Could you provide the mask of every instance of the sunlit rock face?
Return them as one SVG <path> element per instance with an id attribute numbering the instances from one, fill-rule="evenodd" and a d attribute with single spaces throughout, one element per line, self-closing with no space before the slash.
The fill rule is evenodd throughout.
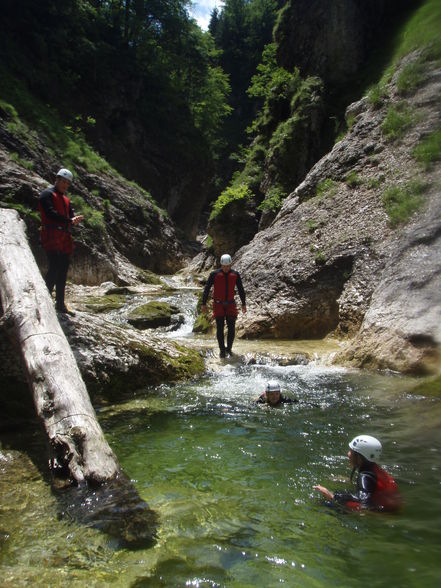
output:
<path id="1" fill-rule="evenodd" d="M 350 106 L 347 113 L 354 119 L 350 131 L 330 152 L 315 165 L 305 179 L 287 199 L 272 225 L 256 235 L 252 242 L 238 252 L 235 263 L 242 276 L 248 295 L 248 313 L 241 321 L 241 335 L 247 337 L 313 338 L 331 334 L 341 337 L 353 337 L 337 360 L 353 364 L 412 371 L 433 371 L 441 341 L 440 321 L 441 311 L 441 251 L 440 246 L 441 224 L 440 190 L 441 172 L 438 162 L 424 168 L 413 155 L 415 146 L 441 124 L 441 71 L 430 64 L 419 88 L 405 99 L 408 108 L 418 113 L 399 139 L 394 141 L 387 137 L 382 127 L 388 112 L 403 100 L 396 87 L 397 72 L 388 87 L 383 102 L 372 106 L 366 98 Z M 423 197 L 416 211 L 404 222 L 393 225 L 384 203 L 386 190 L 411 186 L 416 178 L 424 184 Z M 416 53 L 404 61 L 402 66 L 419 57 Z"/>

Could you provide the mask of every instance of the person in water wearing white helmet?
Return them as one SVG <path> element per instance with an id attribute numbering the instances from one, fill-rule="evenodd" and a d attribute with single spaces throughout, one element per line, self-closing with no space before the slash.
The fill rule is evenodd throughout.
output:
<path id="1" fill-rule="evenodd" d="M 258 398 L 256 402 L 260 404 L 268 404 L 272 406 L 277 406 L 281 404 L 290 403 L 294 403 L 298 402 L 297 399 L 291 399 L 283 396 L 279 382 L 272 380 L 267 383 L 265 390 Z"/>
<path id="2" fill-rule="evenodd" d="M 312 488 L 319 491 L 326 499 L 342 505 L 351 510 L 369 509 L 379 511 L 396 511 L 401 507 L 402 503 L 396 482 L 387 472 L 378 465 L 382 451 L 382 446 L 379 440 L 369 435 L 358 435 L 349 444 L 348 458 L 352 467 L 351 482 L 356 471 L 357 475 L 354 490 L 347 490 L 332 492 L 323 486 L 317 485 Z"/>
<path id="3" fill-rule="evenodd" d="M 41 216 L 41 243 L 46 252 L 48 263 L 48 270 L 45 277 L 45 283 L 51 294 L 55 287 L 56 301 L 56 311 L 65 314 L 73 314 L 67 307 L 65 303 L 65 289 L 70 259 L 74 246 L 70 228 L 83 220 L 83 215 L 75 215 L 69 199 L 66 194 L 73 179 L 73 174 L 67 168 L 62 168 L 57 172 L 54 185 L 47 188 L 39 195 L 39 208 Z"/>
<path id="4" fill-rule="evenodd" d="M 246 297 L 240 274 L 231 268 L 232 264 L 232 260 L 230 254 L 223 254 L 220 260 L 221 268 L 211 272 L 203 292 L 201 310 L 204 314 L 207 313 L 207 301 L 211 289 L 213 286 L 213 315 L 216 321 L 216 334 L 220 352 L 220 357 L 224 358 L 228 355 L 232 355 L 232 348 L 235 336 L 235 327 L 238 311 L 234 297 L 236 288 L 242 303 L 242 312 L 246 313 Z M 227 344 L 225 347 L 224 331 L 225 321 L 227 325 Z"/>

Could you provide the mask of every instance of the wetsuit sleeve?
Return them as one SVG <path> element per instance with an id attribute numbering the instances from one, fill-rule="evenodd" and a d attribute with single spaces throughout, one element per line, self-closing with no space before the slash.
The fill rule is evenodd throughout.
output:
<path id="1" fill-rule="evenodd" d="M 256 401 L 256 403 L 263 403 L 264 405 L 265 401 L 265 397 L 264 394 L 261 394 Z"/>
<path id="2" fill-rule="evenodd" d="M 369 508 L 372 504 L 371 500 L 373 491 L 375 490 L 376 484 L 375 476 L 367 472 L 360 472 L 357 483 L 357 491 L 352 493 L 348 491 L 338 491 L 334 493 L 334 500 L 340 504 L 354 503 L 358 504 L 360 508 Z"/>
<path id="3" fill-rule="evenodd" d="M 206 305 L 207 303 L 208 298 L 210 290 L 214 283 L 215 272 L 211 272 L 208 279 L 203 292 L 202 301 L 202 305 Z"/>
<path id="4" fill-rule="evenodd" d="M 298 401 L 297 399 L 293 399 L 289 398 L 283 396 L 281 400 L 282 403 L 286 403 L 289 404 L 294 403 L 298 403 Z"/>
<path id="5" fill-rule="evenodd" d="M 237 271 L 236 286 L 243 306 L 247 305 L 246 304 L 246 296 L 244 288 L 242 282 L 240 274 Z"/>

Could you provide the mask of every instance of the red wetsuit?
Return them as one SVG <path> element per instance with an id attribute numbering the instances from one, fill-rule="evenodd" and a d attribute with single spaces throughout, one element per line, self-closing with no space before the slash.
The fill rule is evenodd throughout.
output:
<path id="1" fill-rule="evenodd" d="M 235 324 L 238 311 L 234 297 L 236 287 L 243 306 L 246 304 L 246 298 L 240 274 L 236 271 L 231 269 L 227 272 L 223 272 L 222 268 L 211 272 L 204 289 L 202 300 L 202 305 L 206 305 L 211 287 L 213 286 L 213 312 L 216 322 L 216 334 L 221 356 L 224 357 L 226 352 L 231 354 L 235 335 Z M 224 332 L 224 323 L 227 322 L 227 346 L 225 349 Z"/>
<path id="2" fill-rule="evenodd" d="M 206 305 L 211 287 L 213 286 L 213 313 L 215 317 L 230 316 L 236 317 L 238 312 L 234 297 L 236 287 L 242 303 L 245 307 L 246 298 L 240 274 L 236 270 L 231 270 L 225 273 L 221 268 L 212 272 L 209 277 L 204 290 L 201 304 Z"/>
<path id="3" fill-rule="evenodd" d="M 41 231 L 41 243 L 46 252 L 48 260 L 48 269 L 45 279 L 50 294 L 55 287 L 57 310 L 64 312 L 66 309 L 64 301 L 66 283 L 70 259 L 74 246 L 70 230 L 72 225 L 71 220 L 74 215 L 69 198 L 59 192 L 52 186 L 41 193 L 39 199 L 39 208 L 42 222 Z"/>

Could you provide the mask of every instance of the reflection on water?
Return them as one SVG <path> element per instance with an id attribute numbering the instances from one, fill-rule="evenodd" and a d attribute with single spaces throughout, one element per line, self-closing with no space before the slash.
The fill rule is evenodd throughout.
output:
<path id="1" fill-rule="evenodd" d="M 228 364 L 212 359 L 210 374 L 196 382 L 135 392 L 130 400 L 100 410 L 99 419 L 126 472 L 132 477 L 140 494 L 160 516 L 159 542 L 152 549 L 136 550 L 117 549 L 111 538 L 95 530 L 56 520 L 56 508 L 46 486 L 35 471 L 21 483 L 23 470 L 10 485 L 1 480 L 0 564 L 3 585 L 44 585 L 137 586 L 275 586 L 281 584 L 304 587 L 339 586 L 382 586 L 439 586 L 440 570 L 439 557 L 441 505 L 439 464 L 441 407 L 437 400 L 408 396 L 409 379 L 393 375 L 372 374 L 311 364 L 295 366 L 243 365 L 238 357 Z M 407 504 L 402 515 L 346 514 L 326 508 L 311 487 L 320 482 L 334 489 L 348 484 L 347 442 L 360 431 L 374 434 L 384 442 L 384 465 L 395 475 Z M 285 394 L 298 399 L 299 403 L 274 409 L 254 403 L 268 379 L 279 379 Z M 12 480 L 13 461 L 1 463 L 5 479 Z"/>

